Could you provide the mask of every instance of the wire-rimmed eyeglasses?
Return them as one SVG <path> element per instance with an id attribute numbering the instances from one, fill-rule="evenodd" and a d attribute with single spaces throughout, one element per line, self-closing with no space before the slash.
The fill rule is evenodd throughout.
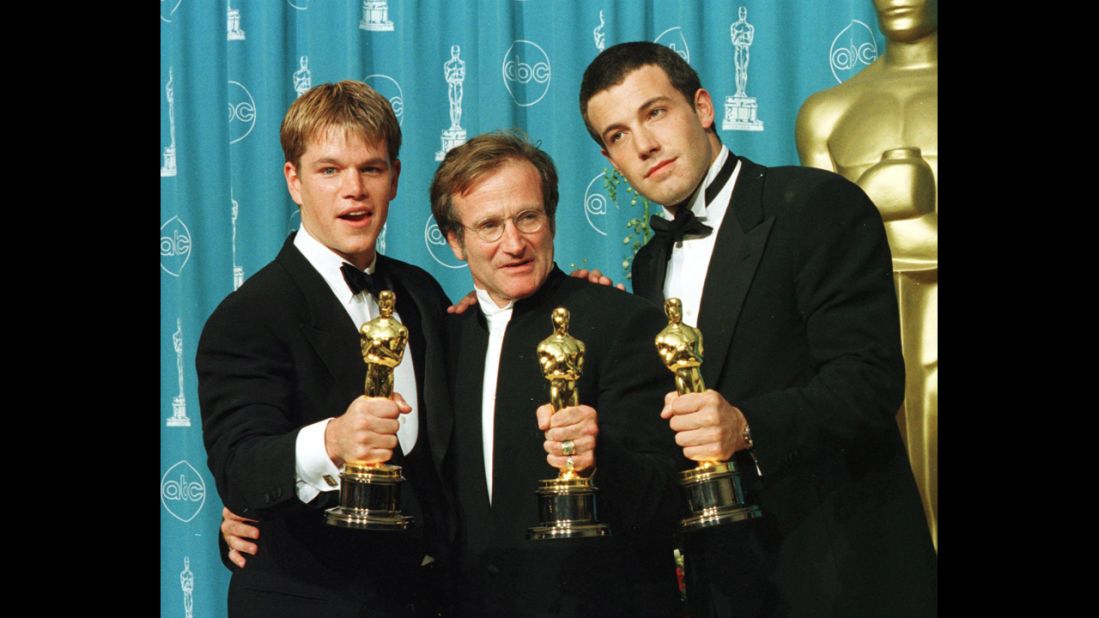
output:
<path id="1" fill-rule="evenodd" d="M 490 243 L 498 241 L 503 235 L 508 220 L 512 221 L 518 231 L 525 234 L 530 234 L 540 231 L 545 224 L 548 218 L 544 210 L 538 209 L 528 209 L 520 212 L 510 217 L 500 218 L 490 218 L 480 222 L 473 226 L 462 226 L 473 231 L 482 241 Z"/>

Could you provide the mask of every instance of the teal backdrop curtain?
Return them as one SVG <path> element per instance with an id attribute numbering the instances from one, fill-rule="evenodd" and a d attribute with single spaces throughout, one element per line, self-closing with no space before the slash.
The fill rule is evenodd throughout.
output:
<path id="1" fill-rule="evenodd" d="M 871 63 L 885 47 L 871 0 L 477 0 L 161 0 L 160 86 L 161 244 L 161 612 L 163 616 L 225 616 L 229 573 L 217 556 L 221 504 L 205 462 L 194 365 L 195 349 L 204 322 L 219 302 L 271 259 L 301 220 L 283 182 L 278 127 L 289 104 L 309 86 L 344 79 L 364 80 L 390 99 L 403 127 L 402 176 L 378 250 L 429 270 L 453 299 L 472 289 L 467 269 L 453 257 L 431 219 L 427 188 L 444 146 L 497 128 L 516 127 L 526 130 L 554 158 L 561 180 L 555 256 L 561 268 L 596 267 L 621 282 L 639 233 L 628 225 L 642 216 L 643 203 L 633 204 L 624 182 L 609 191 L 603 177 L 609 166 L 584 128 L 576 100 L 583 70 L 602 48 L 626 41 L 652 39 L 675 49 L 698 71 L 717 108 L 719 136 L 733 151 L 768 165 L 798 164 L 793 128 L 799 106 L 811 94 L 847 79 Z M 747 48 L 747 78 L 737 118 L 725 118 L 725 100 L 737 94 L 732 29 L 752 39 Z M 464 62 L 464 77 L 452 70 Z"/>

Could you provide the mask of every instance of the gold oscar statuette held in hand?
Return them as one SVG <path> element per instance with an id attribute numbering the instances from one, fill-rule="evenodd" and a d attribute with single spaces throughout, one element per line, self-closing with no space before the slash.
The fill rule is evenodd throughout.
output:
<path id="1" fill-rule="evenodd" d="M 680 472 L 680 482 L 684 489 L 690 514 L 680 522 L 680 529 L 690 530 L 761 517 L 759 506 L 745 506 L 738 468 L 733 460 L 727 462 L 713 461 L 701 461 L 696 468 Z M 703 354 L 703 338 L 700 330 L 682 322 L 682 304 L 679 298 L 667 298 L 665 302 L 665 310 L 670 322 L 655 338 L 655 345 L 663 363 L 674 374 L 677 391 L 680 395 L 703 392 L 705 387 L 700 370 Z"/>
<path id="2" fill-rule="evenodd" d="M 540 480 L 538 491 L 540 525 L 527 528 L 527 538 L 535 540 L 605 536 L 610 533 L 608 525 L 595 522 L 596 515 L 595 488 L 590 479 L 576 474 L 570 456 L 567 465 L 556 478 Z M 580 378 L 584 366 L 585 344 L 568 333 L 570 313 L 565 307 L 557 307 L 551 314 L 554 333 L 539 343 L 536 349 L 539 363 L 550 388 L 550 404 L 555 412 L 563 408 L 579 405 L 579 395 L 576 383 Z"/>
<path id="3" fill-rule="evenodd" d="M 326 523 L 339 527 L 387 531 L 405 530 L 414 519 L 399 511 L 400 484 L 404 479 L 400 466 L 377 462 L 347 461 L 341 471 L 340 506 L 326 510 Z M 362 355 L 367 367 L 365 382 L 365 397 L 389 398 L 393 394 L 394 369 L 402 360 L 408 340 L 408 329 L 392 317 L 395 305 L 395 292 L 384 290 L 378 294 L 379 316 L 364 323 L 360 329 Z"/>

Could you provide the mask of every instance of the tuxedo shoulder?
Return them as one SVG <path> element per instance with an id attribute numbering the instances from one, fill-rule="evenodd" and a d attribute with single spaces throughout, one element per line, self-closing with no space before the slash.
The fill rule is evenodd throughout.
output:
<path id="1" fill-rule="evenodd" d="M 815 203 L 815 198 L 828 196 L 835 197 L 856 197 L 869 200 L 857 184 L 838 174 L 831 171 L 808 167 L 794 166 L 767 167 L 765 190 L 768 197 L 781 196 L 784 202 L 795 204 Z"/>
<path id="2" fill-rule="evenodd" d="M 650 300 L 624 291 L 612 286 L 597 284 L 578 278 L 570 277 L 563 283 L 569 293 L 567 297 L 583 306 L 585 311 L 589 311 L 600 315 L 609 315 L 620 321 L 635 315 L 654 314 L 658 316 L 663 316 L 662 309 Z"/>
<path id="3" fill-rule="evenodd" d="M 400 280 L 402 284 L 439 296 L 446 304 L 450 304 L 449 298 L 437 280 L 427 271 L 419 266 L 393 258 L 382 256 L 385 260 L 386 268 L 390 270 L 393 277 Z"/>
<path id="4" fill-rule="evenodd" d="M 880 214 L 864 191 L 855 183 L 834 172 L 815 168 L 792 166 L 767 168 L 761 198 L 764 215 L 775 216 L 798 229 L 802 229 L 811 234 L 821 230 L 847 226 L 869 222 L 876 219 L 880 227 Z"/>
<path id="5" fill-rule="evenodd" d="M 788 182 L 810 186 L 816 184 L 836 181 L 851 182 L 842 176 L 832 171 L 812 167 L 791 165 L 785 166 L 764 167 L 769 180 L 782 180 Z"/>
<path id="6" fill-rule="evenodd" d="M 445 331 L 449 339 L 453 341 L 460 342 L 470 328 L 480 328 L 482 331 L 487 332 L 480 308 L 476 304 L 460 314 L 446 314 L 444 318 Z"/>
<path id="7" fill-rule="evenodd" d="M 207 322 L 207 328 L 223 323 L 235 330 L 245 329 L 249 324 L 258 324 L 285 320 L 296 314 L 298 308 L 304 308 L 306 299 L 300 288 L 294 285 L 291 277 L 284 267 L 275 260 L 247 279 L 240 288 L 226 296 L 213 311 Z"/>

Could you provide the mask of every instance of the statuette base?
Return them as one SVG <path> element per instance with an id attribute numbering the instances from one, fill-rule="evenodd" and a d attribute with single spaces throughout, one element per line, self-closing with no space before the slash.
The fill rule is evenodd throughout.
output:
<path id="1" fill-rule="evenodd" d="M 610 534 L 609 526 L 595 521 L 596 508 L 595 499 L 596 488 L 589 478 L 578 477 L 568 478 L 559 477 L 540 481 L 538 491 L 540 525 L 527 528 L 527 538 L 533 540 L 596 537 L 606 536 Z"/>
<path id="2" fill-rule="evenodd" d="M 400 466 L 384 464 L 365 464 L 349 462 L 341 472 L 340 506 L 326 510 L 325 520 L 327 524 L 339 527 L 365 530 L 388 531 L 404 531 L 415 521 L 413 517 L 402 514 L 399 509 L 400 495 L 400 483 L 404 480 Z"/>
<path id="3" fill-rule="evenodd" d="M 684 489 L 690 515 L 680 521 L 680 530 L 688 531 L 761 517 L 762 513 L 758 506 L 744 504 L 744 498 L 738 471 L 734 462 L 704 462 L 697 467 L 680 473 L 680 482 Z"/>

